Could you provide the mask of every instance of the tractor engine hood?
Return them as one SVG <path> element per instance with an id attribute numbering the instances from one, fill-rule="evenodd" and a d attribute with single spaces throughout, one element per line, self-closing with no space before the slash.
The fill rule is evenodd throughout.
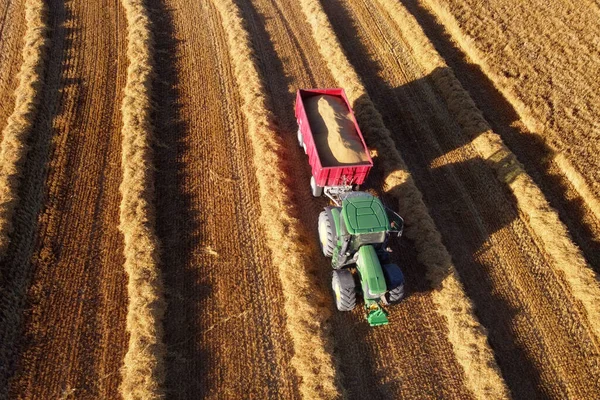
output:
<path id="1" fill-rule="evenodd" d="M 365 298 L 374 299 L 378 298 L 385 294 L 387 290 L 387 287 L 384 274 L 376 252 L 373 246 L 369 245 L 361 247 L 358 252 L 357 267 L 361 277 L 362 285 Z"/>

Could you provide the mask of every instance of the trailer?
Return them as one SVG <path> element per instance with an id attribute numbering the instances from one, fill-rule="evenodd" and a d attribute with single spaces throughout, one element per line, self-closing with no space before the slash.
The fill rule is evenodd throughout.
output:
<path id="1" fill-rule="evenodd" d="M 340 194 L 353 190 L 364 182 L 373 165 L 369 152 L 344 90 L 340 88 L 331 88 L 329 89 L 301 89 L 297 90 L 295 113 L 298 124 L 298 143 L 307 155 L 312 174 L 310 185 L 313 196 L 319 197 L 323 194 L 332 199 L 337 205 Z M 320 95 L 334 96 L 340 98 L 346 106 L 352 121 L 366 160 L 355 164 L 329 165 L 322 159 L 311 128 L 311 123 L 314 124 L 307 112 L 305 104 L 310 97 Z"/>

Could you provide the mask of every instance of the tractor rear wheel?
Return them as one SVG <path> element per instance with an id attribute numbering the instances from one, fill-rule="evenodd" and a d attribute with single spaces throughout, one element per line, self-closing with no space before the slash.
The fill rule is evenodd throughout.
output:
<path id="1" fill-rule="evenodd" d="M 319 240 L 323 254 L 327 257 L 332 257 L 335 245 L 334 240 L 335 240 L 333 228 L 333 222 L 329 213 L 325 211 L 322 211 L 319 216 L 318 222 L 318 226 Z"/>
<path id="2" fill-rule="evenodd" d="M 336 306 L 339 311 L 350 311 L 356 307 L 356 293 L 354 279 L 350 270 L 344 269 L 342 270 L 337 270 L 333 271 L 332 282 L 332 288 L 335 294 Z"/>
<path id="3" fill-rule="evenodd" d="M 398 302 L 404 297 L 404 284 L 403 284 L 387 292 L 387 299 L 389 303 L 393 303 Z"/>
<path id="4" fill-rule="evenodd" d="M 311 188 L 312 195 L 315 197 L 319 197 L 322 195 L 323 191 L 323 187 L 317 185 L 314 176 L 311 176 L 310 184 Z"/>

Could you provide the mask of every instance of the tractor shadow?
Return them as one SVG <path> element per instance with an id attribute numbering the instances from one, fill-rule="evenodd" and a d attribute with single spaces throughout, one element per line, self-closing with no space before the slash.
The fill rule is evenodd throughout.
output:
<path id="1" fill-rule="evenodd" d="M 167 307 L 164 320 L 167 353 L 165 362 L 167 398 L 200 398 L 208 386 L 206 369 L 210 354 L 195 341 L 202 335 L 196 322 L 198 314 L 197 305 L 204 304 L 212 293 L 212 287 L 204 282 L 201 269 L 191 267 L 193 250 L 199 246 L 200 240 L 199 216 L 194 210 L 190 193 L 185 190 L 184 174 L 185 168 L 184 158 L 188 150 L 185 138 L 188 132 L 188 126 L 181 116 L 180 91 L 178 87 L 181 78 L 177 70 L 177 49 L 182 43 L 175 38 L 172 10 L 168 8 L 163 0 L 149 0 L 148 4 L 155 43 L 155 77 L 152 90 L 154 107 L 153 119 L 154 129 L 154 158 L 156 186 L 157 233 L 161 247 L 161 262 Z"/>
<path id="2" fill-rule="evenodd" d="M 600 273 L 600 242 L 586 222 L 586 208 L 581 198 L 569 194 L 568 189 L 560 178 L 550 172 L 552 161 L 557 154 L 544 141 L 541 135 L 526 131 L 516 111 L 478 65 L 471 63 L 461 49 L 457 47 L 442 27 L 436 22 L 435 17 L 415 0 L 403 0 L 402 3 L 417 21 L 438 52 L 452 69 L 463 87 L 468 90 L 471 97 L 483 114 L 495 133 L 499 134 L 521 162 L 524 168 L 544 193 L 551 206 L 558 211 L 561 221 L 566 225 L 573 239 L 582 251 L 586 259 L 596 272 Z"/>

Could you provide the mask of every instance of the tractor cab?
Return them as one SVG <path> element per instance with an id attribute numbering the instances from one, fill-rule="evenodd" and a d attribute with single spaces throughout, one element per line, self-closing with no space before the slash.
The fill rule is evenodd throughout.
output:
<path id="1" fill-rule="evenodd" d="M 401 236 L 404 221 L 399 215 L 386 208 L 378 198 L 364 192 L 351 192 L 343 194 L 340 198 L 341 207 L 327 207 L 321 214 L 319 220 L 319 236 L 324 255 L 332 257 L 332 265 L 334 272 L 332 285 L 336 294 L 336 303 L 341 311 L 355 308 L 355 292 L 362 292 L 367 310 L 367 319 L 371 325 L 387 324 L 387 313 L 378 304 L 398 301 L 403 295 L 404 278 L 400 269 L 396 264 L 389 264 L 389 250 L 387 244 L 391 233 Z"/>
<path id="2" fill-rule="evenodd" d="M 355 255 L 363 245 L 372 245 L 379 255 L 387 259 L 387 244 L 391 233 L 401 237 L 403 226 L 403 219 L 397 214 L 383 205 L 379 199 L 365 192 L 349 192 L 341 200 L 341 207 L 332 208 L 332 217 L 338 226 L 338 242 L 340 246 L 337 259 L 338 267 L 354 262 Z"/>

